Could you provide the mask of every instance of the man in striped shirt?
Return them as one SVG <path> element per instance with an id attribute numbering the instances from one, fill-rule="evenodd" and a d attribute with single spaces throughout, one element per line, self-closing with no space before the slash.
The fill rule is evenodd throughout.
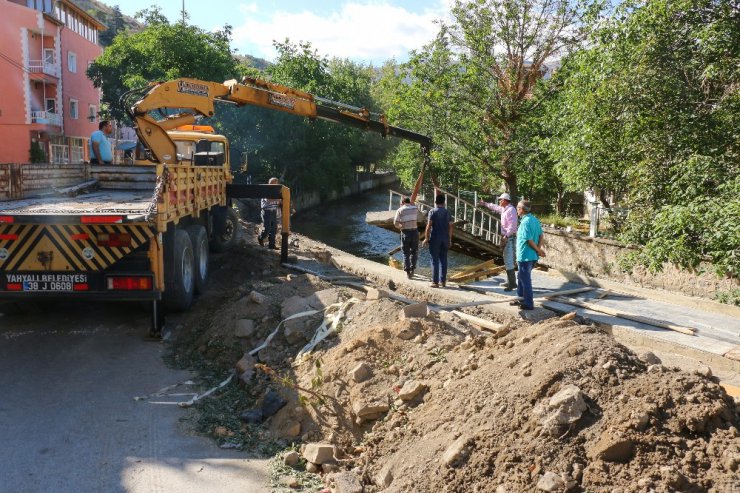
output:
<path id="1" fill-rule="evenodd" d="M 411 203 L 410 197 L 405 197 L 401 206 L 397 211 L 394 218 L 394 226 L 401 230 L 401 237 L 404 260 L 404 269 L 409 279 L 412 279 L 417 263 L 419 242 L 418 219 L 418 209 L 416 205 Z"/>
<path id="2" fill-rule="evenodd" d="M 518 225 L 517 209 L 512 205 L 509 193 L 503 193 L 498 199 L 500 205 L 498 205 L 480 200 L 478 205 L 483 206 L 495 212 L 499 213 L 501 218 L 500 227 L 503 238 L 503 257 L 508 281 L 504 291 L 511 291 L 517 288 L 515 272 L 515 241 Z"/>
<path id="3" fill-rule="evenodd" d="M 277 220 L 277 211 L 282 205 L 282 199 L 271 199 L 263 198 L 261 201 L 261 216 L 263 224 L 263 229 L 258 238 L 258 242 L 263 247 L 265 238 L 268 238 L 268 248 L 273 249 L 277 249 L 276 242 Z M 278 178 L 272 177 L 267 184 L 274 185 L 279 183 Z"/>

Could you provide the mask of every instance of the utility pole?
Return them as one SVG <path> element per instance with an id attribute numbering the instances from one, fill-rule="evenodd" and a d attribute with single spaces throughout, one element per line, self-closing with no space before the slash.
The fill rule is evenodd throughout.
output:
<path id="1" fill-rule="evenodd" d="M 185 0 L 182 0 L 182 9 L 181 11 L 182 23 L 185 24 L 186 11 L 185 8 Z"/>

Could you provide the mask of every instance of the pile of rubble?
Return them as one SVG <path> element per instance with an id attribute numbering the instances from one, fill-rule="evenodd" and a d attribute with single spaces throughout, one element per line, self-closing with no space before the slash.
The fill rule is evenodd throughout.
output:
<path id="1" fill-rule="evenodd" d="M 516 320 L 485 330 L 451 313 L 408 308 L 376 291 L 369 297 L 353 289 L 333 286 L 310 275 L 282 272 L 270 282 L 254 280 L 243 284 L 235 295 L 208 322 L 225 337 L 237 338 L 246 353 L 237 366 L 244 386 L 266 385 L 261 400 L 253 409 L 239 410 L 244 420 L 260 424 L 278 438 L 302 445 L 284 455 L 285 464 L 323 476 L 327 488 L 339 493 L 432 491 L 479 492 L 559 491 L 662 492 L 740 492 L 740 419 L 737 406 L 707 370 L 691 373 L 663 366 L 653 353 L 637 355 L 617 343 L 605 331 L 570 320 L 551 320 L 534 324 Z M 322 329 L 326 338 L 311 347 L 311 342 Z M 301 483 L 288 479 L 286 485 L 297 487 Z M 333 305 L 330 317 L 322 310 Z"/>

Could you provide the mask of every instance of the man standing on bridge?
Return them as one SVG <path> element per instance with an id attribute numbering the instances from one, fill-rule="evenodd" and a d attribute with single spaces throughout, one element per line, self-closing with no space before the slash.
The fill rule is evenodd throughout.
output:
<path id="1" fill-rule="evenodd" d="M 419 242 L 418 219 L 418 209 L 416 205 L 412 203 L 410 197 L 403 197 L 402 205 L 397 211 L 394 218 L 394 225 L 401 230 L 401 238 L 404 260 L 404 268 L 410 280 L 413 276 L 417 263 Z"/>
<path id="2" fill-rule="evenodd" d="M 504 193 L 498 197 L 499 205 L 480 200 L 478 204 L 500 214 L 501 219 L 500 224 L 501 235 L 503 236 L 503 258 L 507 275 L 507 284 L 504 290 L 511 291 L 517 288 L 515 273 L 515 243 L 518 225 L 517 212 L 515 208 L 511 203 L 511 198 L 508 193 Z"/>

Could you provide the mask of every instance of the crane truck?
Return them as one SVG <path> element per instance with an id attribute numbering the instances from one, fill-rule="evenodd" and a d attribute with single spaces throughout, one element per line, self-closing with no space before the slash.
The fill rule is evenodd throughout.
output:
<path id="1" fill-rule="evenodd" d="M 164 310 L 186 311 L 196 294 L 203 290 L 208 277 L 209 252 L 226 250 L 234 241 L 239 221 L 230 205 L 236 198 L 265 198 L 282 199 L 281 259 L 286 262 L 289 230 L 290 190 L 283 185 L 238 185 L 233 182 L 228 139 L 197 123 L 200 118 L 214 116 L 217 102 L 267 108 L 309 118 L 326 120 L 420 143 L 426 165 L 432 141 L 427 136 L 388 124 L 384 115 L 318 97 L 303 91 L 254 78 L 216 82 L 184 78 L 157 83 L 124 94 L 121 100 L 132 121 L 140 143 L 134 165 L 46 164 L 0 164 L 0 301 L 20 301 L 44 298 L 137 300 L 151 302 L 151 333 L 160 334 L 164 323 Z"/>

